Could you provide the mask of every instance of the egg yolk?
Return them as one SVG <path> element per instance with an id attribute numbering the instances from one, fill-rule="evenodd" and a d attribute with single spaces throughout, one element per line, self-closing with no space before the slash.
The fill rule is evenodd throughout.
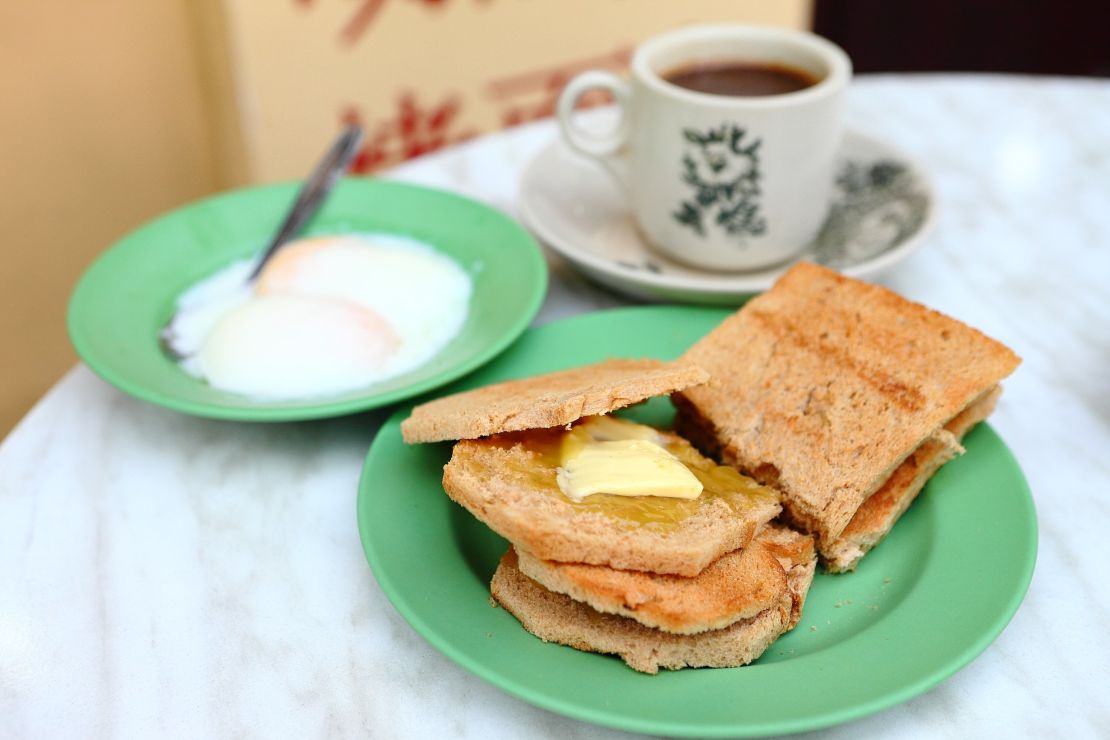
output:
<path id="1" fill-rule="evenodd" d="M 198 356 L 200 369 L 213 385 L 229 391 L 276 397 L 310 396 L 331 388 L 357 387 L 363 378 L 378 371 L 395 352 L 399 341 L 389 324 L 376 313 L 349 301 L 291 294 L 278 294 L 256 297 L 231 311 L 218 322 L 205 341 Z"/>

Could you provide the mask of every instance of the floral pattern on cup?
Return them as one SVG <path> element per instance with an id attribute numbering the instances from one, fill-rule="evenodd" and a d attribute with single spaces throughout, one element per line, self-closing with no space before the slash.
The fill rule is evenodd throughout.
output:
<path id="1" fill-rule="evenodd" d="M 928 194 L 907 163 L 892 159 L 878 159 L 870 161 L 852 160 L 843 162 L 839 170 L 829 215 L 820 232 L 801 257 L 834 268 L 849 267 L 874 258 L 912 237 L 921 227 L 926 218 L 929 205 Z M 645 260 L 641 263 L 618 260 L 618 264 L 629 270 L 644 270 L 656 274 L 669 274 L 667 268 L 654 260 Z"/>
<path id="2" fill-rule="evenodd" d="M 705 236 L 708 222 L 728 233 L 738 237 L 736 244 L 743 247 L 746 237 L 766 234 L 767 225 L 760 208 L 761 187 L 760 150 L 762 139 L 750 137 L 745 129 L 735 124 L 727 122 L 705 131 L 687 128 L 682 131 L 687 144 L 682 160 L 682 180 L 692 191 L 689 198 L 681 202 L 672 214 L 676 221 L 701 236 Z"/>

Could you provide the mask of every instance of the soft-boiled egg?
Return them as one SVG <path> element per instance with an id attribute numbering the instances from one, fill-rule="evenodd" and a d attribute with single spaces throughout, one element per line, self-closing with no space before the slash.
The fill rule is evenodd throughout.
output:
<path id="1" fill-rule="evenodd" d="M 471 288 L 470 276 L 455 262 L 422 242 L 390 235 L 344 235 L 302 239 L 287 245 L 270 260 L 253 287 L 244 285 L 249 263 L 236 263 L 188 290 L 179 301 L 173 349 L 186 358 L 181 365 L 220 389 L 264 399 L 284 400 L 339 394 L 383 381 L 427 363 L 457 335 L 467 317 Z"/>
<path id="2" fill-rule="evenodd" d="M 229 391 L 265 397 L 305 397 L 319 394 L 322 388 L 330 389 L 359 387 L 382 370 L 396 351 L 399 339 L 387 322 L 377 314 L 351 302 L 289 293 L 255 297 L 231 310 L 215 326 L 202 345 L 196 361 L 199 369 L 212 385 Z"/>
<path id="3" fill-rule="evenodd" d="M 438 343 L 445 333 L 454 336 L 465 317 L 471 289 L 469 279 L 457 264 L 433 249 L 414 240 L 392 237 L 339 236 L 304 239 L 286 246 L 273 258 L 259 278 L 256 291 L 262 295 L 285 292 L 345 299 L 365 306 L 383 315 L 409 346 L 422 342 Z"/>

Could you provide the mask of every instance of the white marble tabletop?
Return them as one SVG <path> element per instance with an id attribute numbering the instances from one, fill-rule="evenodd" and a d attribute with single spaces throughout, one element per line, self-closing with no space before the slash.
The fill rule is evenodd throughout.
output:
<path id="1" fill-rule="evenodd" d="M 374 413 L 316 423 L 249 425 L 192 419 L 124 396 L 79 365 L 44 398 L 0 446 L 0 738 L 298 737 L 616 737 L 622 735 L 537 709 L 476 679 L 431 648 L 399 617 L 378 588 L 363 557 L 355 520 L 355 494 L 360 465 L 382 415 Z M 829 737 L 1109 737 L 1110 724 L 1110 579 L 1102 571 L 1110 561 L 1110 105 L 1110 82 L 989 76 L 882 76 L 857 79 L 850 94 L 849 124 L 900 144 L 932 168 L 941 197 L 939 227 L 923 248 L 886 275 L 882 282 L 999 337 L 1025 357 L 991 422 L 1020 460 L 1034 493 L 1040 522 L 1040 552 L 1029 595 L 1008 628 L 982 656 L 936 689 L 876 716 L 820 733 Z M 513 213 L 515 182 L 524 162 L 555 133 L 547 122 L 487 137 L 401 167 L 396 177 L 460 191 Z M 552 257 L 551 291 L 536 323 L 625 302 L 582 281 Z"/>

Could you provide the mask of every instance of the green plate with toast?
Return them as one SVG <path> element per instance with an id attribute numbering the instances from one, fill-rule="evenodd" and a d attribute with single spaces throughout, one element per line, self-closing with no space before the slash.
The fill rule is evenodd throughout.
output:
<path id="1" fill-rule="evenodd" d="M 635 672 L 616 657 L 582 652 L 533 637 L 506 610 L 489 606 L 489 581 L 508 544 L 443 494 L 440 477 L 452 444 L 406 446 L 398 426 L 411 410 L 407 405 L 386 421 L 370 449 L 359 486 L 358 519 L 365 554 L 382 590 L 413 628 L 450 659 L 503 690 L 537 706 L 581 720 L 631 731 L 674 736 L 721 737 L 756 736 L 812 730 L 864 717 L 923 693 L 971 662 L 1002 632 L 1022 601 L 1032 576 L 1037 546 L 1036 516 L 1027 483 L 1008 448 L 988 425 L 982 423 L 965 437 L 966 454 L 942 468 L 885 540 L 863 560 L 854 574 L 815 576 L 800 623 L 750 666 L 725 669 L 689 669 L 650 676 Z M 612 310 L 577 317 L 531 330 L 496 360 L 438 395 L 500 381 L 596 362 L 612 356 L 675 358 L 730 313 L 719 309 L 659 306 Z M 658 426 L 668 426 L 674 410 L 667 399 L 656 399 L 621 414 Z"/>

